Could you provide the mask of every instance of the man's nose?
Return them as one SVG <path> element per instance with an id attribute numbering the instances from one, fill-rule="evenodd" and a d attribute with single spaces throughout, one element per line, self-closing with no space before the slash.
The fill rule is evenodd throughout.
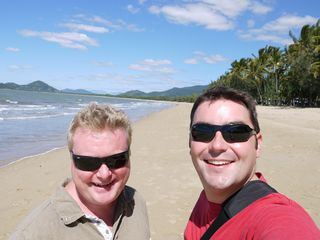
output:
<path id="1" fill-rule="evenodd" d="M 106 164 L 102 164 L 98 170 L 96 174 L 98 178 L 102 178 L 104 179 L 108 177 L 109 175 L 110 177 L 112 173 L 111 171 Z"/>
<path id="2" fill-rule="evenodd" d="M 214 152 L 221 152 L 225 151 L 228 147 L 229 146 L 228 144 L 223 137 L 222 133 L 219 131 L 218 130 L 215 134 L 214 138 L 208 143 L 209 145 L 209 149 Z"/>

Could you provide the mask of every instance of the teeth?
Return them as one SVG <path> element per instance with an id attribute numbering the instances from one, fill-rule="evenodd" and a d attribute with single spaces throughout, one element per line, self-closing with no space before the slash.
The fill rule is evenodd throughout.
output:
<path id="1" fill-rule="evenodd" d="M 205 160 L 206 162 L 210 164 L 219 166 L 226 165 L 232 163 L 229 161 L 225 161 L 211 160 Z"/>
<path id="2" fill-rule="evenodd" d="M 102 184 L 94 183 L 92 184 L 98 187 L 108 187 L 106 186 L 110 185 L 110 183 L 108 184 Z"/>

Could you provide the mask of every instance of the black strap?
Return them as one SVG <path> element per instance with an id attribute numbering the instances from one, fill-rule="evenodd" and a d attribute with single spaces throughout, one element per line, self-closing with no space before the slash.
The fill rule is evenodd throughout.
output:
<path id="1" fill-rule="evenodd" d="M 211 237 L 222 225 L 239 212 L 255 201 L 259 199 L 277 191 L 270 186 L 265 182 L 258 180 L 248 182 L 243 188 L 242 188 L 237 192 L 227 199 L 222 205 L 221 211 L 216 219 L 210 226 L 200 239 L 202 240 L 210 240 Z"/>

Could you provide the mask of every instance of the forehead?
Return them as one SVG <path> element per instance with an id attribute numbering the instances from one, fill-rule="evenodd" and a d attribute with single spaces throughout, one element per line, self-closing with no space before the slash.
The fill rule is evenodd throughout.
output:
<path id="1" fill-rule="evenodd" d="M 83 146 L 88 145 L 88 147 L 92 146 L 93 145 L 97 145 L 101 146 L 102 145 L 111 146 L 115 145 L 120 144 L 120 145 L 127 144 L 128 139 L 128 135 L 126 130 L 122 128 L 112 129 L 107 128 L 100 130 L 95 130 L 88 128 L 80 127 L 75 130 L 73 137 L 74 146 L 81 145 Z"/>
<path id="2" fill-rule="evenodd" d="M 242 103 L 236 102 L 229 100 L 223 99 L 219 99 L 214 101 L 206 101 L 200 104 L 194 114 L 193 123 L 200 122 L 205 122 L 213 124 L 220 124 L 218 125 L 225 124 L 235 122 L 240 122 L 252 125 L 251 123 L 249 110 Z"/>

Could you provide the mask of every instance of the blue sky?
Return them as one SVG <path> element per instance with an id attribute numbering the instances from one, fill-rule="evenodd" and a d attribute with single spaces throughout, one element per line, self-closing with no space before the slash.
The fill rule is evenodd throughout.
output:
<path id="1" fill-rule="evenodd" d="M 170 88 L 209 84 L 229 69 L 232 62 L 243 57 L 252 57 L 259 49 L 269 45 L 283 48 L 292 42 L 288 34 L 290 29 L 298 36 L 302 26 L 306 24 L 315 24 L 319 17 L 320 2 L 316 0 L 295 1 L 289 0 L 206 0 L 191 1 L 137 0 L 132 1 L 118 0 L 40 0 L 19 1 L 15 0 L 1 0 L 0 5 L 1 38 L 0 43 L 0 82 L 14 82 L 20 84 L 27 84 L 36 80 L 41 80 L 58 89 L 71 88 L 103 91 L 109 93 L 117 93 L 137 89 L 145 92 L 166 90 Z"/>

